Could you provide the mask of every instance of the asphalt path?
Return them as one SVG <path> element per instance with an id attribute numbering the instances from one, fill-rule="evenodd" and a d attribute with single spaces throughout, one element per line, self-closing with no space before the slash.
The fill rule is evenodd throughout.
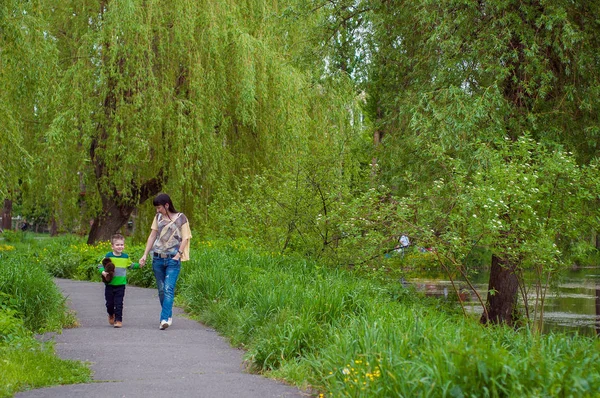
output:
<path id="1" fill-rule="evenodd" d="M 104 304 L 104 285 L 100 283 L 57 279 L 56 282 L 68 299 L 70 307 L 76 312 L 80 327 L 66 330 L 61 333 L 43 337 L 55 339 L 57 354 L 64 359 L 72 359 L 89 362 L 93 371 L 94 383 L 60 386 L 27 391 L 17 394 L 18 398 L 47 397 L 145 397 L 306 397 L 310 394 L 277 381 L 246 372 L 243 363 L 243 351 L 232 347 L 212 329 L 185 317 L 181 309 L 175 308 L 172 326 L 165 330 L 159 330 L 160 307 L 156 290 L 127 286 L 124 303 L 123 326 L 120 330 L 109 325 Z"/>

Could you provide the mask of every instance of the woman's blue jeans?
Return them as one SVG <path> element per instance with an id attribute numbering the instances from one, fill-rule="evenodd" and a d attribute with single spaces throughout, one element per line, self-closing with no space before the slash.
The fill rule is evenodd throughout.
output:
<path id="1" fill-rule="evenodd" d="M 170 258 L 164 258 L 153 257 L 153 271 L 155 276 L 160 302 L 162 308 L 160 317 L 160 321 L 165 320 L 165 321 L 172 317 L 172 312 L 175 289 L 181 266 L 181 261 Z"/>

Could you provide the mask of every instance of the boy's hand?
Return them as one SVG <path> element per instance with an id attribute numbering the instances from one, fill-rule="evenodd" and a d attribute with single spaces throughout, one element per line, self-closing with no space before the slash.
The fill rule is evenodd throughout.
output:
<path id="1" fill-rule="evenodd" d="M 102 276 L 106 277 L 108 274 L 106 271 L 102 271 Z"/>

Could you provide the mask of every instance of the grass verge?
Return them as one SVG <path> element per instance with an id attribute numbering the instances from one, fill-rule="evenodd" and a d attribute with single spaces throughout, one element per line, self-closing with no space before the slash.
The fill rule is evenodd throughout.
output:
<path id="1" fill-rule="evenodd" d="M 0 383 L 0 397 L 9 397 L 20 391 L 48 386 L 86 382 L 91 379 L 91 370 L 80 362 L 59 359 L 55 354 L 53 343 L 43 343 L 34 338 L 34 333 L 59 330 L 74 323 L 74 318 L 68 311 L 63 296 L 53 282 L 51 276 L 26 248 L 16 244 L 14 246 L 4 245 L 0 251 L 0 372 L 2 383 Z"/>
<path id="2" fill-rule="evenodd" d="M 230 246 L 216 247 L 212 246 L 195 250 L 193 262 L 185 267 L 179 289 L 179 299 L 192 314 L 230 338 L 233 344 L 247 349 L 246 360 L 258 371 L 305 388 L 309 386 L 328 397 L 464 397 L 553 396 L 594 397 L 600 389 L 600 342 L 594 338 L 561 334 L 535 335 L 526 330 L 517 331 L 503 327 L 483 327 L 474 319 L 465 318 L 452 309 L 396 284 L 386 284 L 357 277 L 352 273 L 324 268 L 315 263 L 298 258 L 286 258 Z"/>
<path id="3" fill-rule="evenodd" d="M 503 327 L 485 327 L 436 300 L 424 297 L 398 283 L 387 283 L 358 277 L 351 272 L 323 267 L 306 259 L 280 256 L 245 248 L 234 242 L 194 242 L 193 260 L 184 264 L 178 288 L 178 301 L 194 316 L 216 329 L 234 344 L 246 349 L 246 362 L 256 371 L 332 397 L 531 397 L 550 396 L 595 397 L 600 389 L 600 341 L 595 338 L 557 333 L 537 335 L 525 329 L 517 331 Z M 65 253 L 65 267 L 77 267 L 67 260 L 70 251 L 74 257 L 89 249 L 74 245 L 67 249 L 58 241 L 50 244 L 60 246 Z M 40 253 L 41 263 L 49 263 L 44 255 L 48 250 Z"/>

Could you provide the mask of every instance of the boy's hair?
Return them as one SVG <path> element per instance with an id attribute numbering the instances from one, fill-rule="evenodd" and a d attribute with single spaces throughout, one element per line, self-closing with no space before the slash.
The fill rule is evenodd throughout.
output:
<path id="1" fill-rule="evenodd" d="M 118 234 L 114 234 L 111 238 L 111 244 L 114 244 L 114 241 L 119 240 L 123 240 L 123 241 L 125 240 L 124 235 L 116 233 Z"/>

